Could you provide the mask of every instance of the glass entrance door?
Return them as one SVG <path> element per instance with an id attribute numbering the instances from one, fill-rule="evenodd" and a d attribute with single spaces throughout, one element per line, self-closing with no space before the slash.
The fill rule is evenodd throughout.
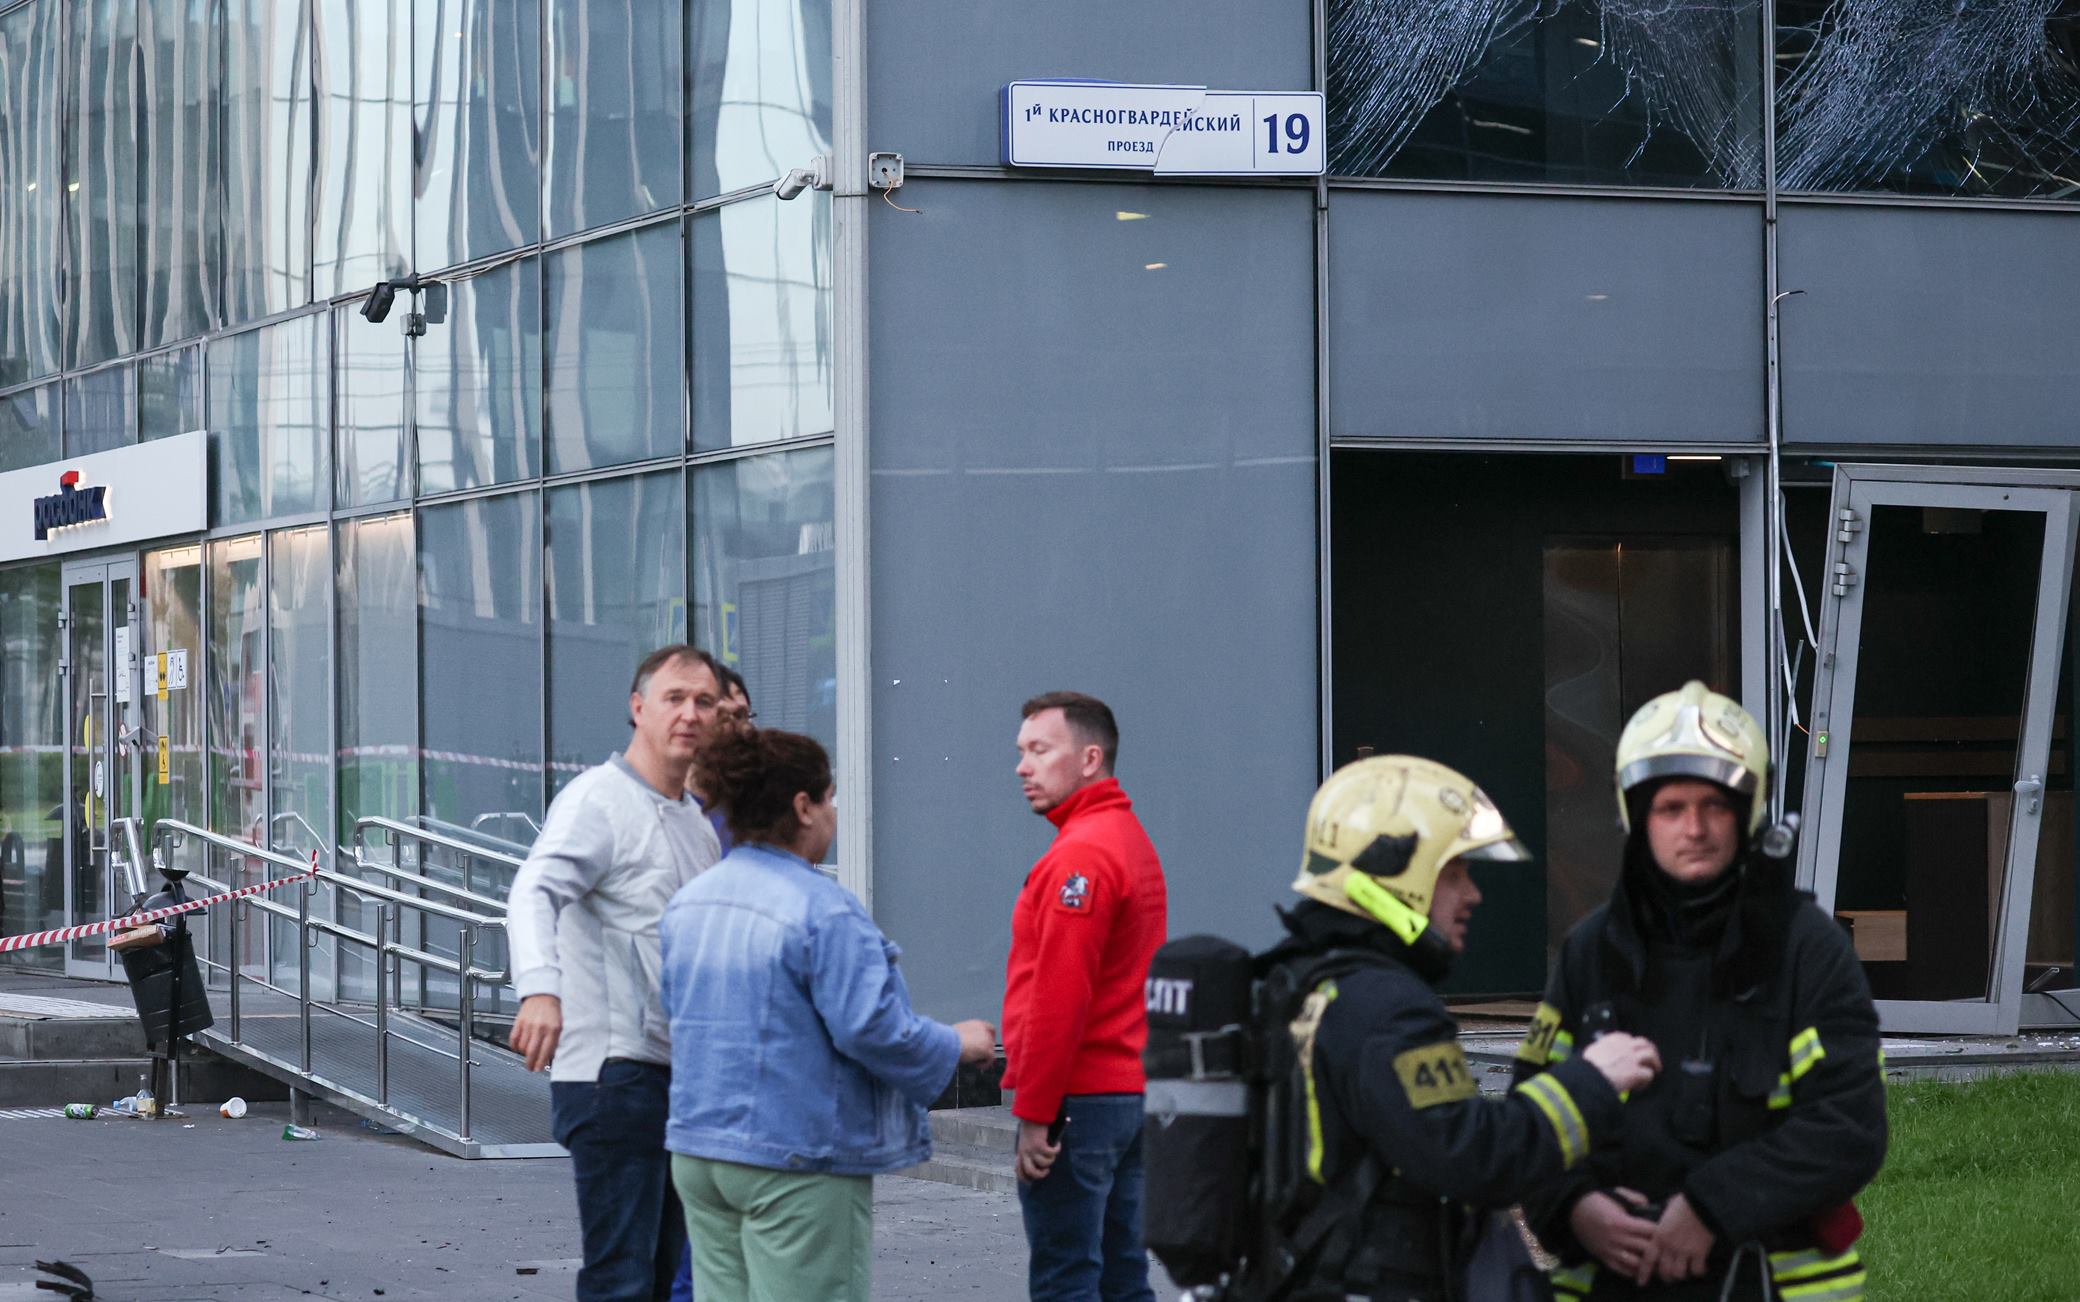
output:
<path id="1" fill-rule="evenodd" d="M 68 926 L 103 921 L 131 905 L 131 887 L 117 874 L 118 820 L 130 816 L 139 803 L 139 709 L 142 624 L 138 616 L 135 560 L 123 559 L 67 564 L 63 580 L 61 677 L 66 716 L 64 783 L 65 900 Z M 101 936 L 71 941 L 64 958 L 67 975 L 106 977 L 113 961 Z"/>
<path id="2" fill-rule="evenodd" d="M 2066 780 L 2051 751 L 2073 554 L 2076 493 L 2024 471 L 1846 466 L 1837 469 L 1821 592 L 1822 625 L 1809 735 L 1802 879 L 1848 928 L 1890 1031 L 2007 1034 L 2017 1029 L 2033 880 L 2054 779 Z"/>

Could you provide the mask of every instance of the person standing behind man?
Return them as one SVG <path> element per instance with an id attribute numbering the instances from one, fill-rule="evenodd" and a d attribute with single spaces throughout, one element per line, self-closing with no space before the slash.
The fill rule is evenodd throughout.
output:
<path id="1" fill-rule="evenodd" d="M 633 733 L 625 750 L 576 777 L 557 797 L 509 896 L 510 957 L 521 1005 L 509 1040 L 531 1070 L 551 1069 L 552 1135 L 571 1152 L 582 1231 L 583 1263 L 575 1282 L 578 1302 L 666 1298 L 684 1252 L 684 1220 L 670 1181 L 664 1135 L 669 1106 L 671 1043 L 658 992 L 660 918 L 674 892 L 721 857 L 702 807 L 685 789 L 695 749 L 715 722 L 726 697 L 713 659 L 700 649 L 678 643 L 650 653 L 637 668 L 628 700 Z"/>
<path id="2" fill-rule="evenodd" d="M 1017 772 L 1029 806 L 1057 826 L 1056 839 L 1030 872 L 1014 911 L 1002 1028 L 1008 1062 L 1003 1084 L 1016 1090 L 1012 1110 L 1019 1120 L 1015 1165 L 1029 1251 L 1029 1292 L 1035 1302 L 1100 1298 L 1107 1302 L 1153 1302 L 1141 1227 L 1143 1090 L 1142 1053 L 1147 1033 L 1144 986 L 1151 959 L 1167 934 L 1166 886 L 1157 854 L 1113 772 L 1119 743 L 1115 716 L 1104 702 L 1080 692 L 1051 692 L 1023 703 Z"/>

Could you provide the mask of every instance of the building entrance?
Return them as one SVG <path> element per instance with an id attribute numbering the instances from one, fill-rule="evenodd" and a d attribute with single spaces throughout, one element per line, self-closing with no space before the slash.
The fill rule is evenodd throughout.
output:
<path id="1" fill-rule="evenodd" d="M 140 667 L 142 653 L 136 560 L 127 557 L 67 563 L 63 568 L 59 672 L 65 723 L 61 832 L 66 925 L 98 922 L 131 903 L 130 895 L 142 878 L 125 870 L 135 853 L 120 821 L 133 816 L 141 801 L 143 740 Z M 112 959 L 101 936 L 71 941 L 63 959 L 67 975 L 107 977 Z"/>
<path id="2" fill-rule="evenodd" d="M 1531 994 L 1543 989 L 1552 953 L 1569 928 L 1610 896 L 1623 854 L 1613 795 L 1614 747 L 1625 720 L 1646 701 L 1693 678 L 1740 697 L 1742 466 L 1713 457 L 1651 458 L 1644 475 L 1620 455 L 1401 452 L 1367 448 L 1333 452 L 1331 530 L 1331 760 L 1338 766 L 1366 753 L 1413 752 L 1451 764 L 1479 780 L 1535 855 L 1535 867 L 1476 872 L 1486 901 L 1452 983 L 1460 994 Z"/>

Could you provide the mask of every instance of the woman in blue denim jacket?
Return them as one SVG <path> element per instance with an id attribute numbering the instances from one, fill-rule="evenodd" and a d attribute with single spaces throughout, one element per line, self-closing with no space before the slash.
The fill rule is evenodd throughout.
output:
<path id="1" fill-rule="evenodd" d="M 980 1020 L 945 1026 L 912 1011 L 897 954 L 854 896 L 813 866 L 828 850 L 836 827 L 829 759 L 814 739 L 747 727 L 712 734 L 695 763 L 700 788 L 726 811 L 736 848 L 674 895 L 661 923 L 663 1003 L 670 1021 L 673 1067 L 666 1144 L 688 1224 L 696 1296 L 703 1302 L 785 1298 L 793 1302 L 868 1302 L 871 1265 L 871 1176 L 919 1163 L 931 1154 L 924 1110 L 950 1081 L 957 1062 L 986 1062 L 995 1055 L 995 1028 Z"/>

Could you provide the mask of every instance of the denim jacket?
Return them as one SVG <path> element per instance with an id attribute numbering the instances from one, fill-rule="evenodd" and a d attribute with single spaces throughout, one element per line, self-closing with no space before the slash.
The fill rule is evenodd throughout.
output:
<path id="1" fill-rule="evenodd" d="M 951 1079 L 959 1054 L 958 1036 L 951 1028 L 914 1013 L 897 964 L 899 949 L 882 935 L 856 897 L 797 857 L 763 844 L 741 844 L 674 895 L 661 922 L 663 1003 L 670 1023 L 673 1067 L 666 1146 L 672 1152 L 781 1170 L 869 1176 L 916 1164 L 932 1153 L 924 1110 Z"/>

